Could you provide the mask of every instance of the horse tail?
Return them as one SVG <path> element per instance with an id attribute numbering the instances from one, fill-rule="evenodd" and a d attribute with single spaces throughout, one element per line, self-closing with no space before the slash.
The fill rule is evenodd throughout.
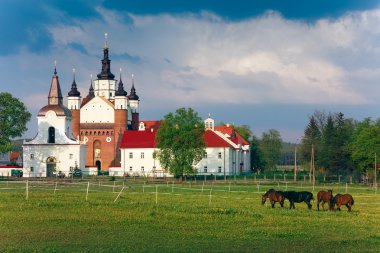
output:
<path id="1" fill-rule="evenodd" d="M 354 205 L 354 201 L 353 197 L 351 197 L 352 201 L 352 205 Z"/>

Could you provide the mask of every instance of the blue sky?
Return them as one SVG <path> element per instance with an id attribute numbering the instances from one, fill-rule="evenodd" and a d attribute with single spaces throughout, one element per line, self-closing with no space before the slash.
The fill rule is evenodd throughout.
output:
<path id="1" fill-rule="evenodd" d="M 309 116 L 316 110 L 331 112 L 343 112 L 346 116 L 360 120 L 366 117 L 379 118 L 380 70 L 380 1 L 330 1 L 324 0 L 298 1 L 292 0 L 270 1 L 231 1 L 209 0 L 176 1 L 172 0 L 125 1 L 23 0 L 1 0 L 0 7 L 3 11 L 0 17 L 0 66 L 1 72 L 0 91 L 6 91 L 21 99 L 33 114 L 26 137 L 33 137 L 37 130 L 35 117 L 38 110 L 46 104 L 55 59 L 62 90 L 66 96 L 72 81 L 72 68 L 76 67 L 76 80 L 83 97 L 87 95 L 91 74 L 95 75 L 100 72 L 104 33 L 108 32 L 112 72 L 118 77 L 121 67 L 123 81 L 129 90 L 131 84 L 130 75 L 135 73 L 135 85 L 140 99 L 141 119 L 160 119 L 167 113 L 183 106 L 192 107 L 204 118 L 209 114 L 217 121 L 249 125 L 256 136 L 271 128 L 278 129 L 285 141 L 294 141 L 301 137 Z"/>

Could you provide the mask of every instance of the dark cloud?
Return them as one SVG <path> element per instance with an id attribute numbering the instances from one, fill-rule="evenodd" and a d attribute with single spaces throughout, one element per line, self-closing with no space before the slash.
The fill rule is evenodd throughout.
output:
<path id="1" fill-rule="evenodd" d="M 0 55 L 7 55 L 16 53 L 22 46 L 32 51 L 38 53 L 42 53 L 47 52 L 52 44 L 52 39 L 51 34 L 47 31 L 47 26 L 57 24 L 69 24 L 74 19 L 87 19 L 99 17 L 94 7 L 103 1 L 98 0 L 92 1 L 86 1 L 64 0 L 66 1 L 54 0 L 49 1 L 43 0 L 26 1 L 24 0 L 4 0 L 0 2 L 0 8 L 3 12 L 0 16 L 0 38 L 2 46 L 0 49 Z"/>
<path id="2" fill-rule="evenodd" d="M 274 10 L 280 12 L 284 17 L 292 19 L 301 19 L 313 21 L 322 17 L 334 18 L 348 11 L 359 11 L 373 8 L 379 6 L 379 1 L 375 0 L 343 0 L 339 1 L 323 0 L 310 0 L 306 1 L 292 0 L 282 1 L 284 0 L 268 0 L 264 1 L 244 0 L 225 1 L 215 0 L 163 0 L 127 1 L 109 0 L 104 2 L 104 7 L 115 10 L 123 10 L 137 14 L 180 13 L 198 13 L 204 10 L 209 11 L 228 19 L 235 20 L 239 20 L 248 18 L 259 15 L 269 10 Z"/>

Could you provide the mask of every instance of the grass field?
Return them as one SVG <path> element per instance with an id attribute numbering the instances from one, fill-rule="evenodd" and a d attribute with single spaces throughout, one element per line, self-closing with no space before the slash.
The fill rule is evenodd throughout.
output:
<path id="1" fill-rule="evenodd" d="M 288 210 L 289 202 L 285 201 L 285 208 L 265 206 L 261 205 L 261 194 L 269 188 L 285 190 L 301 190 L 299 185 L 269 184 L 259 185 L 252 183 L 233 183 L 203 184 L 202 182 L 181 184 L 159 183 L 126 182 L 124 190 L 121 182 L 108 181 L 91 183 L 83 182 L 28 182 L 28 194 L 26 190 L 26 182 L 8 182 L 0 181 L 0 252 L 380 252 L 380 193 L 376 194 L 371 188 L 358 185 L 348 185 L 347 191 L 354 196 L 355 204 L 350 214 L 344 206 L 341 212 L 317 212 L 315 202 L 312 210 L 308 210 L 305 203 L 296 204 L 296 210 Z M 314 196 L 319 189 L 333 189 L 335 193 L 345 193 L 346 185 L 321 185 L 314 188 Z M 312 191 L 312 186 L 303 185 L 301 189 Z"/>

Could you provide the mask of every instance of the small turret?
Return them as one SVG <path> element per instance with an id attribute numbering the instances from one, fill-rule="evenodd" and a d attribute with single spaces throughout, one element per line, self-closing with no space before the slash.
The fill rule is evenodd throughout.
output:
<path id="1" fill-rule="evenodd" d="M 90 99 L 94 97 L 95 97 L 94 91 L 92 83 L 93 81 L 92 80 L 92 76 L 91 74 L 91 78 L 89 92 L 87 96 L 88 99 Z"/>

